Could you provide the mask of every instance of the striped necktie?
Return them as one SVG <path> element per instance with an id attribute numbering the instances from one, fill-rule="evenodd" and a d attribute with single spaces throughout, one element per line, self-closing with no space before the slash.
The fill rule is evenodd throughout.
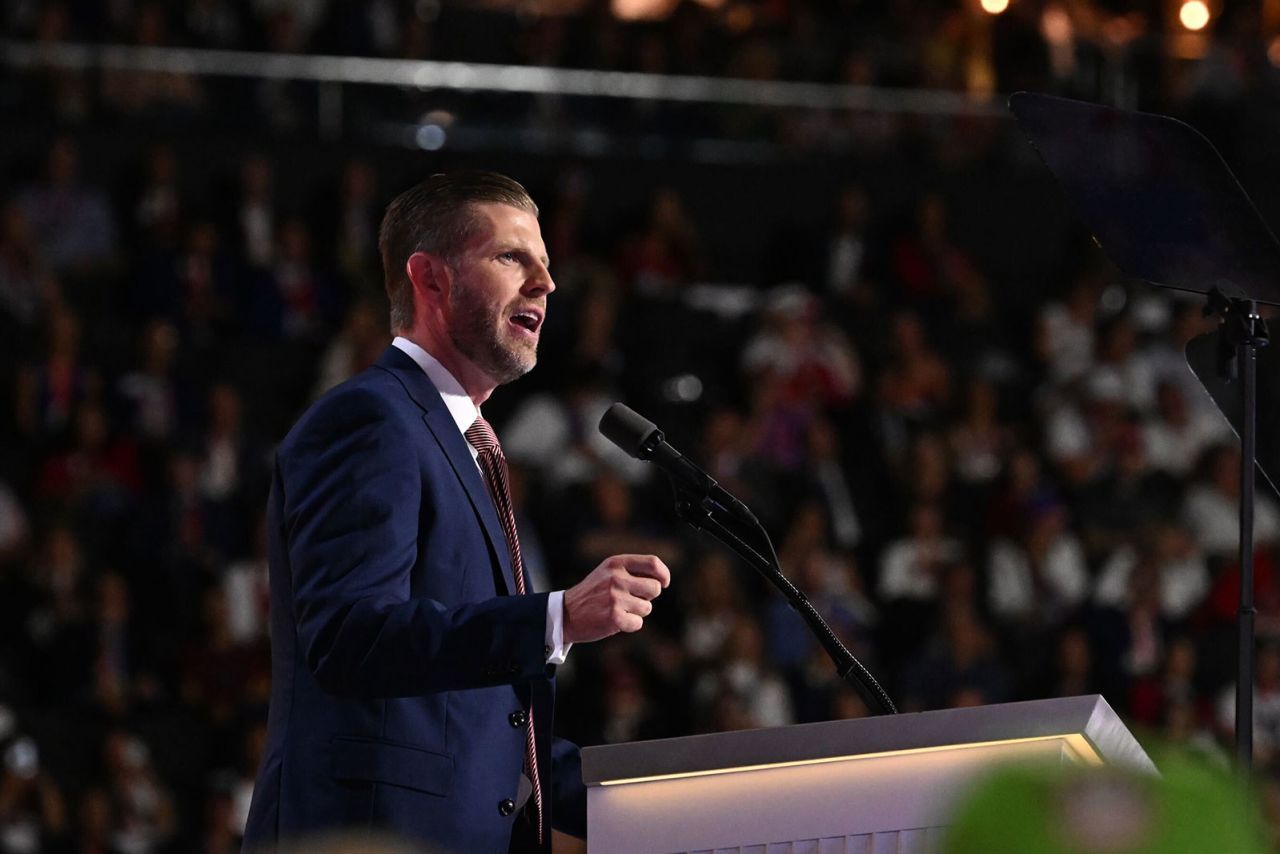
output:
<path id="1" fill-rule="evenodd" d="M 527 591 L 524 571 L 507 474 L 507 466 L 496 436 L 488 422 L 478 416 L 464 434 L 466 439 L 478 453 L 478 460 L 503 528 L 509 549 L 517 594 L 524 595 Z M 538 770 L 533 713 L 531 708 L 527 717 L 526 736 L 526 767 L 532 784 L 538 841 L 543 839 L 543 802 L 541 782 Z"/>

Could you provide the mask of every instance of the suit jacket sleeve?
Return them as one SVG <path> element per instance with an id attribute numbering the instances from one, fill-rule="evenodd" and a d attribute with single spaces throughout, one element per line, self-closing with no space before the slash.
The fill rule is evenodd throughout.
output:
<path id="1" fill-rule="evenodd" d="M 468 514 L 468 507 L 427 508 L 415 446 L 430 440 L 425 427 L 398 416 L 378 395 L 356 387 L 324 399 L 282 449 L 278 463 L 285 538 L 293 588 L 293 616 L 304 660 L 324 690 L 341 695 L 392 697 L 515 683 L 548 676 L 543 650 L 548 595 L 505 596 L 457 606 L 411 595 L 410 580 L 419 556 L 419 526 L 423 511 Z M 426 573 L 457 571 L 448 565 L 427 565 Z"/>

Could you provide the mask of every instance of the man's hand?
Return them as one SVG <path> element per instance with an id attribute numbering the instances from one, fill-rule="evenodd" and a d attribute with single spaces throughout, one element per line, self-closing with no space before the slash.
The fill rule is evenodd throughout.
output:
<path id="1" fill-rule="evenodd" d="M 658 558 L 651 555 L 618 555 L 606 559 L 578 584 L 565 591 L 563 602 L 564 614 L 563 640 L 567 643 L 578 643 L 595 641 L 617 633 L 638 631 L 653 608 L 652 602 L 670 583 L 670 569 Z"/>

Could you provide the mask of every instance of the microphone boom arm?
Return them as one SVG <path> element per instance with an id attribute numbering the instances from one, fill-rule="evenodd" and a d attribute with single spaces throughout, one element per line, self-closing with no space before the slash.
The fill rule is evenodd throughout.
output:
<path id="1" fill-rule="evenodd" d="M 699 493 L 674 478 L 669 478 L 676 494 L 676 514 L 693 528 L 706 532 L 734 551 L 778 589 L 791 606 L 804 620 L 836 667 L 838 675 L 855 690 L 872 714 L 897 714 L 896 707 L 881 685 L 841 641 L 803 593 L 783 573 L 767 532 L 750 511 L 734 498 L 728 506 L 708 495 Z M 756 534 L 767 548 L 768 556 L 759 548 L 747 542 L 748 533 L 733 529 L 747 523 L 742 511 L 749 517 L 752 533 Z"/>
<path id="2" fill-rule="evenodd" d="M 800 590 L 785 576 L 767 531 L 750 510 L 712 478 L 665 441 L 664 434 L 655 424 L 621 403 L 613 403 L 603 415 L 599 427 L 602 434 L 630 456 L 654 464 L 666 474 L 676 493 L 676 514 L 697 530 L 704 530 L 736 552 L 780 591 L 805 621 L 835 665 L 839 676 L 853 687 L 872 714 L 895 714 L 897 710 L 889 696 L 869 672 L 844 645 Z"/>

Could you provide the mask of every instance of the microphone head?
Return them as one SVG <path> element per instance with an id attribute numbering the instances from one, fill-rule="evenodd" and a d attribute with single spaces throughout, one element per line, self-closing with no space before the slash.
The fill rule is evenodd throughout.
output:
<path id="1" fill-rule="evenodd" d="M 606 412 L 600 421 L 599 430 L 608 439 L 632 457 L 643 460 L 647 460 L 654 446 L 663 440 L 663 434 L 656 425 L 622 403 L 614 403 Z"/>

